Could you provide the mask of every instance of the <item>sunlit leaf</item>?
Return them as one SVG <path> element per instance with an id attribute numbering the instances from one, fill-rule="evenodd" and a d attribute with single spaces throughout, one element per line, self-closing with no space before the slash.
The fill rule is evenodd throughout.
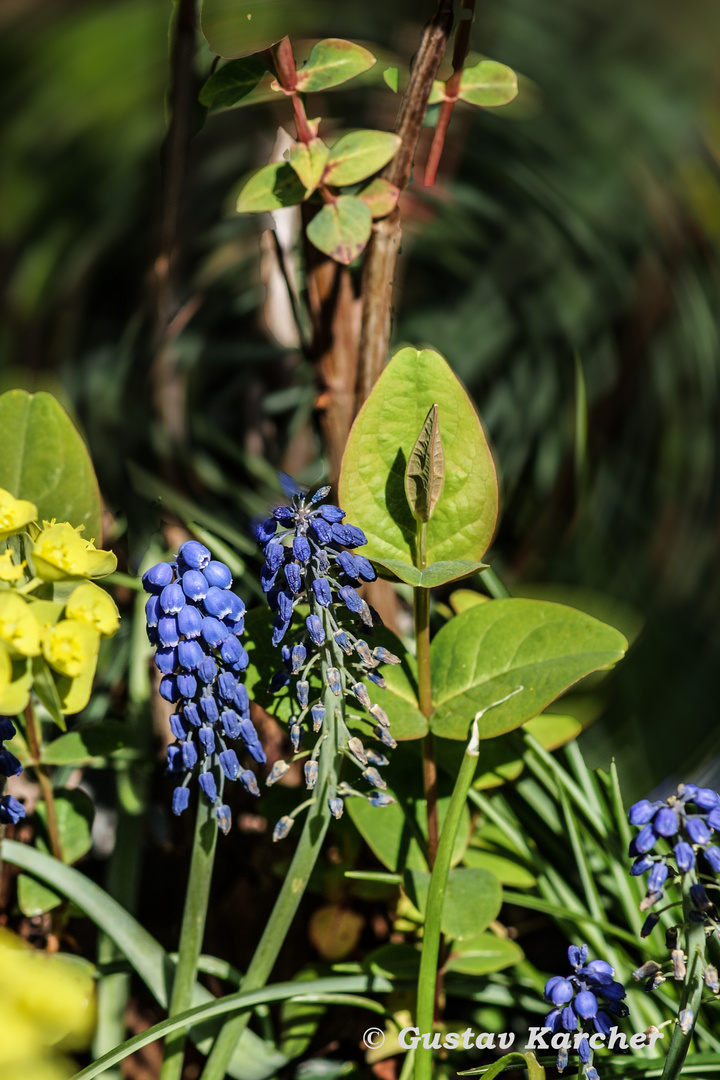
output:
<path id="1" fill-rule="evenodd" d="M 305 197 L 306 191 L 294 169 L 286 162 L 274 162 L 258 170 L 246 183 L 239 195 L 236 210 L 241 213 L 257 213 L 271 211 L 301 203 Z"/>
<path id="2" fill-rule="evenodd" d="M 289 151 L 289 163 L 306 189 L 306 197 L 315 190 L 321 179 L 331 151 L 320 138 L 314 138 L 307 144 L 300 142 L 294 142 Z"/>
<path id="3" fill-rule="evenodd" d="M 315 216 L 307 227 L 307 237 L 314 246 L 341 264 L 348 265 L 363 251 L 370 237 L 372 229 L 372 217 L 369 207 L 358 198 L 351 196 L 340 196 L 332 203 L 326 204 Z"/>
<path id="4" fill-rule="evenodd" d="M 449 561 L 439 561 L 433 563 L 422 571 L 408 563 L 400 560 L 386 559 L 374 559 L 376 565 L 385 569 L 392 575 L 405 583 L 416 587 L 433 588 L 475 573 L 484 568 L 486 564 L 461 559 Z"/>
<path id="5" fill-rule="evenodd" d="M 400 137 L 393 133 L 374 130 L 358 130 L 342 136 L 332 147 L 329 161 L 325 176 L 325 182 L 334 186 L 342 186 L 356 183 L 365 179 L 381 169 L 392 159 L 400 144 Z"/>
<path id="6" fill-rule="evenodd" d="M 474 105 L 489 107 L 501 106 L 513 100 L 517 94 L 517 77 L 514 71 L 501 63 L 489 60 L 482 60 L 477 64 L 464 70 L 461 77 L 459 93 L 460 99 Z"/>
<path id="7" fill-rule="evenodd" d="M 91 832 L 94 815 L 94 807 L 88 795 L 78 788 L 56 790 L 54 802 L 58 832 L 63 861 L 68 864 L 74 863 L 89 851 L 92 844 Z M 41 824 L 38 842 L 40 849 L 50 850 L 50 842 L 47 819 L 47 808 L 44 800 L 37 803 L 36 812 Z"/>
<path id="8" fill-rule="evenodd" d="M 399 69 L 396 67 L 388 67 L 383 72 L 383 79 L 388 87 L 397 94 L 399 85 Z"/>
<path id="9" fill-rule="evenodd" d="M 502 905 L 502 888 L 496 876 L 487 870 L 467 867 L 458 867 L 450 870 L 443 896 L 441 924 L 443 933 L 456 940 L 461 940 L 474 937 L 486 928 L 497 916 Z M 414 870 L 406 870 L 403 878 L 404 888 L 413 903 L 421 913 L 425 913 L 430 880 L 430 873 Z"/>
<path id="10" fill-rule="evenodd" d="M 410 454 L 405 473 L 405 493 L 412 513 L 421 522 L 426 523 L 430 520 L 442 492 L 445 478 L 445 461 L 438 419 L 438 404 L 432 404 L 414 447 Z"/>
<path id="11" fill-rule="evenodd" d="M 297 72 L 296 90 L 304 93 L 325 90 L 343 83 L 370 69 L 376 62 L 375 57 L 366 49 L 355 43 L 341 39 L 331 38 L 321 40 L 314 45 L 307 61 Z"/>
<path id="12" fill-rule="evenodd" d="M 488 932 L 482 932 L 455 945 L 445 965 L 445 971 L 474 976 L 483 976 L 519 963 L 524 959 L 523 951 L 518 944 L 508 938 L 502 938 Z"/>
<path id="13" fill-rule="evenodd" d="M 357 196 L 369 206 L 373 219 L 381 218 L 392 212 L 397 204 L 400 192 L 400 188 L 383 178 L 375 178 Z"/>

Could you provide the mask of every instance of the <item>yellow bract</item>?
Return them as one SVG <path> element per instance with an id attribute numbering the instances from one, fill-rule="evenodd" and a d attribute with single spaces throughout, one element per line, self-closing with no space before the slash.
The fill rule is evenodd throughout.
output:
<path id="1" fill-rule="evenodd" d="M 78 677 L 90 664 L 94 668 L 99 648 L 100 637 L 97 630 L 87 622 L 75 619 L 64 619 L 45 631 L 42 647 L 45 659 L 57 671 L 72 678 Z"/>
<path id="2" fill-rule="evenodd" d="M 17 499 L 7 490 L 0 488 L 0 538 L 4 538 L 22 528 L 34 520 L 37 516 L 37 506 L 28 500 Z"/>
<path id="3" fill-rule="evenodd" d="M 4 643 L 0 642 L 0 700 L 10 684 L 12 679 L 12 664 L 8 650 Z"/>
<path id="4" fill-rule="evenodd" d="M 110 552 L 96 549 L 93 543 L 84 539 L 79 530 L 74 528 L 68 523 L 48 524 L 44 523 L 45 527 L 40 531 L 34 541 L 33 560 L 37 576 L 46 581 L 55 581 L 69 578 L 105 576 L 115 570 L 117 563 L 116 557 Z"/>
<path id="5" fill-rule="evenodd" d="M 71 1050 L 85 1047 L 90 1040 L 95 1024 L 94 984 L 89 966 L 73 957 L 43 953 L 28 947 L 16 936 L 5 930 L 0 930 L 0 1012 L 7 1037 L 0 1039 L 0 1075 L 6 1080 L 53 1080 L 67 1077 L 72 1070 L 67 1060 L 55 1053 L 56 1048 Z"/>
<path id="6" fill-rule="evenodd" d="M 83 621 L 94 627 L 101 635 L 111 636 L 119 629 L 119 614 L 116 606 L 109 594 L 99 587 L 89 582 L 80 585 L 73 591 L 66 605 L 66 614 L 68 618 Z"/>
<path id="7" fill-rule="evenodd" d="M 36 657 L 41 651 L 41 626 L 25 599 L 16 593 L 4 590 L 0 595 L 0 638 L 7 646 L 12 656 Z"/>
<path id="8" fill-rule="evenodd" d="M 13 563 L 11 551 L 7 550 L 0 554 L 0 581 L 9 582 L 15 581 L 23 577 L 24 568 L 26 563 L 19 564 Z"/>

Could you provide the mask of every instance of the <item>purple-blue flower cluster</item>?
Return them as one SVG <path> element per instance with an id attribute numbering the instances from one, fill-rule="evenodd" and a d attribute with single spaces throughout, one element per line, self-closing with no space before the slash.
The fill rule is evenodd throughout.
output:
<path id="1" fill-rule="evenodd" d="M 357 719 L 370 725 L 383 747 L 395 748 L 386 712 L 371 700 L 366 681 L 382 688 L 387 684 L 377 669 L 381 663 L 398 663 L 399 659 L 382 646 L 372 648 L 365 639 L 379 619 L 358 592 L 356 587 L 377 577 L 371 562 L 356 550 L 367 542 L 363 530 L 344 522 L 344 510 L 325 501 L 331 488 L 323 487 L 310 497 L 294 484 L 289 492 L 293 504 L 273 507 L 272 516 L 257 526 L 256 537 L 265 557 L 260 581 L 275 614 L 272 643 L 281 647 L 282 667 L 270 683 L 273 693 L 290 684 L 297 710 L 290 720 L 290 739 L 296 754 L 307 731 L 321 732 L 327 711 L 323 700 L 326 689 L 360 712 Z M 393 801 L 386 793 L 386 784 L 378 769 L 388 762 L 383 754 L 365 747 L 361 739 L 351 735 L 342 721 L 343 748 L 373 789 L 368 801 L 378 807 Z M 335 818 L 342 815 L 344 797 L 360 794 L 344 783 L 329 795 L 329 806 Z M 319 740 L 311 758 L 305 765 L 306 784 L 311 790 L 317 781 Z M 311 694 L 310 672 L 318 660 L 322 660 L 323 684 L 319 696 Z M 276 839 L 288 834 L 288 823 L 276 830 Z M 296 608 L 304 607 L 298 626 Z M 365 629 L 357 635 L 358 623 Z M 278 778 L 271 773 L 269 784 Z"/>
<path id="2" fill-rule="evenodd" d="M 6 716 L 0 716 L 0 777 L 7 778 L 18 775 L 22 770 L 21 762 L 4 746 L 4 742 L 13 738 L 17 732 L 10 718 Z M 0 796 L 0 824 L 17 824 L 20 819 L 24 818 L 26 813 L 24 805 L 12 795 L 7 794 Z"/>
<path id="3" fill-rule="evenodd" d="M 698 865 L 716 874 L 720 873 L 720 847 L 712 842 L 714 830 L 720 831 L 720 796 L 716 791 L 693 784 L 680 784 L 676 794 L 659 801 L 640 800 L 631 807 L 628 815 L 630 824 L 641 829 L 630 843 L 629 854 L 634 860 L 630 872 L 634 877 L 648 873 L 646 894 L 640 905 L 641 910 L 649 910 L 662 900 L 664 887 L 670 874 L 693 875 Z M 690 890 L 697 909 L 705 916 L 716 917 L 713 906 L 709 902 L 703 886 L 695 882 Z M 651 912 L 643 929 L 643 937 L 657 924 L 657 916 Z M 664 841 L 670 850 L 655 850 Z"/>
<path id="4" fill-rule="evenodd" d="M 248 656 L 239 639 L 244 631 L 245 605 L 231 590 L 232 577 L 228 566 L 212 558 L 209 549 L 195 540 L 181 544 L 176 562 L 159 563 L 143 574 L 143 588 L 151 594 L 145 606 L 149 641 L 156 647 L 155 662 L 162 676 L 159 691 L 163 698 L 177 707 L 169 721 L 175 741 L 167 750 L 168 773 L 182 780 L 173 793 L 172 810 L 178 815 L 188 807 L 190 779 L 196 774 L 202 792 L 214 806 L 219 827 L 227 834 L 231 824 L 230 808 L 221 801 L 225 780 L 239 780 L 250 793 L 259 794 L 255 772 L 242 768 L 235 749 L 227 744 L 240 739 L 256 763 L 267 760 L 250 717 L 248 693 L 240 678 L 248 663 Z"/>
<path id="5" fill-rule="evenodd" d="M 588 960 L 588 947 L 571 945 L 568 950 L 568 959 L 573 972 L 568 975 L 551 977 L 545 985 L 544 996 L 554 1007 L 546 1017 L 545 1024 L 554 1034 L 566 1033 L 575 1036 L 573 1041 L 582 1062 L 586 1065 L 591 1061 L 592 1054 L 587 1036 L 597 1033 L 608 1036 L 614 1024 L 613 1017 L 623 1018 L 629 1014 L 624 1000 L 627 992 L 621 982 L 614 981 L 614 969 L 604 960 Z M 558 1050 L 557 1067 L 561 1074 L 568 1063 L 568 1048 Z M 597 1070 L 592 1065 L 586 1072 L 587 1080 L 599 1080 Z"/>

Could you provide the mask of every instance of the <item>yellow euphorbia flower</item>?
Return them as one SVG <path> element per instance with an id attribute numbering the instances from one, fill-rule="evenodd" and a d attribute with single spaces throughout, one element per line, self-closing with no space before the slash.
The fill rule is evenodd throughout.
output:
<path id="1" fill-rule="evenodd" d="M 9 648 L 11 655 L 29 657 L 38 656 L 41 651 L 41 627 L 31 608 L 23 597 L 12 591 L 1 591 L 0 596 L 0 638 Z"/>
<path id="2" fill-rule="evenodd" d="M 33 551 L 33 559 L 37 576 L 47 581 L 53 581 L 79 577 L 97 577 L 104 576 L 116 569 L 117 561 L 113 553 L 96 549 L 93 543 L 84 539 L 80 534 L 80 529 L 75 529 L 68 523 L 45 524 L 35 539 Z"/>
<path id="3" fill-rule="evenodd" d="M 9 582 L 15 581 L 23 577 L 25 564 L 24 560 L 21 564 L 13 563 L 11 551 L 7 550 L 0 554 L 0 581 Z"/>
<path id="4" fill-rule="evenodd" d="M 81 620 L 95 627 L 101 635 L 111 636 L 119 629 L 119 613 L 113 600 L 106 591 L 88 581 L 74 589 L 66 605 L 66 614 L 69 619 Z"/>
<path id="5" fill-rule="evenodd" d="M 69 1050 L 80 1049 L 89 1043 L 95 1024 L 94 985 L 90 965 L 73 957 L 58 954 L 50 955 L 28 947 L 23 941 L 4 929 L 0 929 L 0 1012 L 7 1037 L 0 1040 L 0 1074 L 4 1080 L 49 1080 L 68 1076 L 72 1070 L 67 1059 L 55 1053 L 56 1049 Z"/>
<path id="6" fill-rule="evenodd" d="M 7 490 L 0 488 L 0 538 L 3 538 L 21 529 L 37 518 L 37 506 L 28 500 L 17 499 Z"/>
<path id="7" fill-rule="evenodd" d="M 48 627 L 43 638 L 43 653 L 48 663 L 57 671 L 72 678 L 76 678 L 90 665 L 95 665 L 99 648 L 100 636 L 97 630 L 87 622 L 75 619 L 64 619 L 52 627 Z"/>

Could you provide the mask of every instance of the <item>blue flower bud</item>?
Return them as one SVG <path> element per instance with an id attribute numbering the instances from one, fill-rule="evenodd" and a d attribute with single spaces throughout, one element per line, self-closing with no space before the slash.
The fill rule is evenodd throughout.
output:
<path id="1" fill-rule="evenodd" d="M 247 746 L 247 749 L 253 759 L 259 764 L 263 764 L 267 761 L 267 757 L 259 741 L 257 741 L 253 744 Z"/>
<path id="2" fill-rule="evenodd" d="M 183 771 L 183 762 L 181 745 L 169 745 L 166 750 L 167 774 L 176 774 Z"/>
<path id="3" fill-rule="evenodd" d="M 378 686 L 379 688 L 384 689 L 388 686 L 384 678 L 373 671 L 368 672 L 366 677 L 374 684 Z"/>
<path id="4" fill-rule="evenodd" d="M 699 788 L 693 800 L 701 809 L 708 810 L 717 809 L 720 805 L 720 795 L 712 789 L 708 788 Z"/>
<path id="5" fill-rule="evenodd" d="M 382 767 L 389 764 L 389 760 L 383 755 L 371 749 L 367 749 L 365 752 L 368 763 L 372 764 L 378 767 Z"/>
<path id="6" fill-rule="evenodd" d="M 159 636 L 157 630 L 157 626 L 147 626 L 146 630 L 147 636 L 149 642 L 153 647 L 157 647 L 160 643 L 159 640 Z"/>
<path id="7" fill-rule="evenodd" d="M 26 811 L 24 805 L 11 795 L 4 795 L 0 797 L 0 824 L 6 825 L 11 824 L 15 825 L 26 816 Z"/>
<path id="8" fill-rule="evenodd" d="M 637 835 L 631 843 L 634 847 L 634 853 L 643 854 L 652 849 L 657 841 L 657 836 L 652 825 L 647 823 Z"/>
<path id="9" fill-rule="evenodd" d="M 644 799 L 631 806 L 628 815 L 629 823 L 634 826 L 641 826 L 647 824 L 654 816 L 658 807 L 646 799 Z"/>
<path id="10" fill-rule="evenodd" d="M 12 740 L 16 733 L 16 729 L 11 719 L 6 716 L 0 716 L 0 741 Z"/>
<path id="11" fill-rule="evenodd" d="M 291 656 L 292 674 L 298 674 L 304 663 L 307 655 L 305 647 L 301 644 L 297 644 L 293 647 Z"/>
<path id="12" fill-rule="evenodd" d="M 224 663 L 236 666 L 238 670 L 243 670 L 247 667 L 248 661 L 248 657 L 244 648 L 236 637 L 230 636 L 223 643 L 220 649 L 220 655 Z"/>
<path id="13" fill-rule="evenodd" d="M 575 1009 L 579 1016 L 585 1019 L 591 1019 L 597 1014 L 598 1008 L 598 1003 L 595 994 L 590 991 L 582 991 L 576 995 L 574 1003 Z"/>
<path id="14" fill-rule="evenodd" d="M 273 622 L 272 645 L 276 646 L 281 642 L 290 624 L 290 620 L 283 620 L 279 614 Z M 311 615 L 310 618 L 314 618 Z"/>
<path id="15" fill-rule="evenodd" d="M 162 646 L 177 646 L 180 640 L 177 620 L 175 616 L 167 615 L 163 615 L 159 617 L 158 626 L 158 635 Z"/>
<path id="16" fill-rule="evenodd" d="M 683 841 L 676 843 L 674 848 L 674 852 L 678 868 L 681 873 L 686 873 L 690 871 L 695 864 L 695 857 L 691 845 Z"/>
<path id="17" fill-rule="evenodd" d="M 277 529 L 277 522 L 274 518 L 270 518 L 257 525 L 255 529 L 255 535 L 258 542 L 261 545 L 267 544 L 273 537 Z"/>
<path id="18" fill-rule="evenodd" d="M 371 709 L 372 705 L 367 689 L 362 683 L 357 683 L 351 687 L 353 693 L 359 702 L 366 708 Z"/>
<path id="19" fill-rule="evenodd" d="M 22 771 L 22 766 L 19 760 L 8 750 L 4 746 L 0 750 L 0 775 L 5 777 L 18 776 Z"/>
<path id="20" fill-rule="evenodd" d="M 381 791 L 372 793 L 368 798 L 368 801 L 371 806 L 378 808 L 382 808 L 395 802 L 395 799 L 386 793 Z"/>
<path id="21" fill-rule="evenodd" d="M 339 631 L 334 634 L 334 640 L 336 643 L 346 655 L 351 655 L 353 651 L 353 646 L 349 639 L 348 635 L 343 631 Z"/>
<path id="22" fill-rule="evenodd" d="M 294 723 L 289 727 L 289 734 L 292 748 L 295 754 L 299 751 L 302 737 L 302 728 L 300 724 Z"/>
<path id="23" fill-rule="evenodd" d="M 206 596 L 209 586 L 208 582 L 202 572 L 197 570 L 187 570 L 182 577 L 182 588 L 185 595 L 188 599 L 195 601 L 201 600 Z"/>
<path id="24" fill-rule="evenodd" d="M 203 572 L 208 585 L 224 589 L 228 589 L 232 583 L 232 575 L 227 565 L 220 561 L 216 560 L 211 560 L 205 568 Z"/>
<path id="25" fill-rule="evenodd" d="M 218 826 L 224 835 L 228 834 L 232 826 L 232 816 L 230 808 L 227 804 L 222 804 L 216 808 L 215 815 L 217 820 Z"/>
<path id="26" fill-rule="evenodd" d="M 173 570 L 169 563 L 158 563 L 146 571 L 142 577 L 142 585 L 146 592 L 155 593 L 160 593 L 164 587 L 171 583 L 173 579 Z"/>
<path id="27" fill-rule="evenodd" d="M 337 524 L 332 524 L 332 531 L 334 540 L 346 547 L 354 548 L 366 544 L 367 540 L 365 534 L 357 527 L 347 524 L 343 525 Z"/>
<path id="28" fill-rule="evenodd" d="M 168 615 L 177 615 L 185 605 L 186 599 L 180 584 L 176 583 L 172 583 L 165 586 L 160 594 L 159 603 L 163 612 Z"/>
<path id="29" fill-rule="evenodd" d="M 312 706 L 311 711 L 313 730 L 316 733 L 320 731 L 323 723 L 326 711 L 324 706 L 320 704 Z"/>
<path id="30" fill-rule="evenodd" d="M 710 828 L 717 830 L 720 830 L 720 809 L 714 809 L 708 812 L 706 820 Z"/>
<path id="31" fill-rule="evenodd" d="M 716 874 L 720 874 L 720 848 L 714 845 L 709 845 L 703 852 L 705 858 L 711 868 Z"/>
<path id="32" fill-rule="evenodd" d="M 375 704 L 370 707 L 370 713 L 377 721 L 382 728 L 389 728 L 389 718 L 380 705 Z"/>
<path id="33" fill-rule="evenodd" d="M 273 587 L 277 576 L 278 570 L 274 570 L 265 565 L 261 568 L 260 577 L 261 587 L 265 593 L 269 593 Z"/>
<path id="34" fill-rule="evenodd" d="M 549 1028 L 554 1033 L 559 1033 L 562 1029 L 562 1009 L 557 1008 L 548 1013 L 545 1019 L 545 1026 Z"/>
<path id="35" fill-rule="evenodd" d="M 197 670 L 198 678 L 206 685 L 210 685 L 216 677 L 218 672 L 218 667 L 215 661 L 210 657 L 205 657 L 200 664 Z"/>
<path id="36" fill-rule="evenodd" d="M 197 570 L 202 570 L 211 560 L 211 553 L 207 547 L 199 542 L 194 540 L 190 540 L 182 544 L 178 550 L 178 557 L 184 561 L 189 568 Z"/>
<path id="37" fill-rule="evenodd" d="M 705 912 L 709 910 L 712 906 L 711 902 L 708 897 L 706 890 L 702 884 L 697 883 L 690 886 L 690 896 L 693 903 L 699 910 Z"/>
<path id="38" fill-rule="evenodd" d="M 630 872 L 630 876 L 638 876 L 643 874 L 650 870 L 654 864 L 652 859 L 646 855 L 642 855 L 637 858 L 632 865 Z"/>
<path id="39" fill-rule="evenodd" d="M 183 811 L 187 809 L 189 802 L 189 788 L 181 786 L 174 789 L 172 800 L 172 810 L 175 815 L 179 816 Z"/>
<path id="40" fill-rule="evenodd" d="M 217 797 L 217 788 L 214 776 L 211 772 L 203 772 L 198 778 L 198 782 L 203 792 L 210 802 L 214 803 Z"/>
<path id="41" fill-rule="evenodd" d="M 318 778 L 318 765 L 316 761 L 308 760 L 304 766 L 304 775 L 307 789 L 312 789 L 314 788 Z"/>
<path id="42" fill-rule="evenodd" d="M 312 582 L 312 587 L 316 600 L 321 606 L 326 607 L 332 603 L 332 592 L 328 581 L 324 578 L 315 578 Z"/>
<path id="43" fill-rule="evenodd" d="M 206 659 L 205 654 L 197 640 L 185 640 L 179 642 L 177 649 L 179 665 L 186 670 L 191 671 L 197 669 L 202 663 Z"/>
<path id="44" fill-rule="evenodd" d="M 277 594 L 276 598 L 279 612 L 282 619 L 286 621 L 290 621 L 293 611 L 293 599 L 288 593 L 281 589 Z"/>
<path id="45" fill-rule="evenodd" d="M 325 633 L 320 618 L 315 615 L 311 615 L 306 618 L 306 627 L 309 635 L 314 644 L 319 646 L 323 644 L 325 640 Z"/>
<path id="46" fill-rule="evenodd" d="M 561 1025 L 564 1031 L 569 1032 L 573 1032 L 577 1030 L 578 1024 L 578 1017 L 571 1005 L 567 1005 L 562 1011 L 561 1016 Z"/>
<path id="47" fill-rule="evenodd" d="M 259 796 L 260 792 L 255 774 L 249 769 L 245 769 L 240 775 L 239 779 L 241 783 L 248 792 L 249 793 L 255 796 Z"/>
<path id="48" fill-rule="evenodd" d="M 169 719 L 171 731 L 177 740 L 184 740 L 189 731 L 189 725 L 182 715 L 178 714 L 172 714 Z"/>
<path id="49" fill-rule="evenodd" d="M 200 709 L 206 721 L 211 725 L 215 723 L 219 720 L 219 713 L 216 701 L 212 695 L 204 695 L 200 701 Z"/>
<path id="50" fill-rule="evenodd" d="M 694 1012 L 690 1009 L 687 1008 L 680 1011 L 678 1015 L 678 1025 L 683 1035 L 687 1035 L 692 1028 L 694 1019 Z"/>
<path id="51" fill-rule="evenodd" d="M 240 766 L 235 750 L 229 749 L 219 753 L 219 761 L 222 769 L 226 777 L 231 781 L 236 780 L 240 773 Z"/>
<path id="52" fill-rule="evenodd" d="M 197 681 L 194 675 L 188 674 L 180 673 L 176 676 L 177 690 L 180 696 L 187 699 L 193 698 L 197 691 Z"/>
<path id="53" fill-rule="evenodd" d="M 198 732 L 198 736 L 201 743 L 206 754 L 209 756 L 213 754 L 215 749 L 215 736 L 213 728 L 208 726 L 203 725 Z"/>
<path id="54" fill-rule="evenodd" d="M 370 784 L 378 789 L 383 790 L 387 790 L 387 783 L 375 767 L 369 767 L 363 771 L 363 776 Z"/>
<path id="55" fill-rule="evenodd" d="M 683 802 L 693 801 L 695 796 L 699 790 L 698 786 L 694 784 L 680 784 L 678 787 L 678 793 Z"/>
<path id="56" fill-rule="evenodd" d="M 197 751 L 194 744 L 190 738 L 181 744 L 181 748 L 183 764 L 186 769 L 192 769 L 197 762 L 198 758 Z"/>
<path id="57" fill-rule="evenodd" d="M 568 1060 L 568 1050 L 562 1047 L 558 1052 L 556 1066 L 559 1073 L 561 1074 L 567 1066 Z"/>
<path id="58" fill-rule="evenodd" d="M 287 585 L 293 594 L 298 595 L 302 590 L 303 586 L 301 570 L 296 562 L 290 562 L 285 567 L 284 573 Z"/>
<path id="59" fill-rule="evenodd" d="M 331 490 L 331 486 L 327 485 L 322 487 L 315 492 L 310 501 L 313 505 L 319 502 L 328 496 Z"/>
<path id="60" fill-rule="evenodd" d="M 362 741 L 357 737 L 354 736 L 350 738 L 349 737 L 347 745 L 348 749 L 359 762 L 363 765 L 367 765 L 367 756 Z"/>
<path id="61" fill-rule="evenodd" d="M 320 507 L 320 516 L 326 521 L 332 523 L 338 523 L 342 521 L 345 516 L 345 512 L 338 507 L 332 504 L 325 504 Z"/>
<path id="62" fill-rule="evenodd" d="M 237 738 L 240 734 L 240 722 L 237 713 L 231 709 L 224 709 L 221 715 L 221 721 L 225 732 L 228 738 Z"/>
<path id="63" fill-rule="evenodd" d="M 217 649 L 229 636 L 229 631 L 225 624 L 217 618 L 210 616 L 204 618 L 202 622 L 202 639 L 213 649 Z"/>
<path id="64" fill-rule="evenodd" d="M 361 613 L 362 609 L 362 601 L 355 590 L 350 586 L 341 586 L 338 591 L 338 596 L 348 608 L 348 609 L 357 614 Z"/>
<path id="65" fill-rule="evenodd" d="M 356 554 L 355 557 L 361 579 L 367 582 L 371 582 L 377 579 L 377 574 L 371 562 L 364 556 Z"/>
<path id="66" fill-rule="evenodd" d="M 355 642 L 355 650 L 360 657 L 364 664 L 371 668 L 376 666 L 377 662 L 374 658 L 367 643 L 363 640 L 359 640 Z"/>
<path id="67" fill-rule="evenodd" d="M 578 1055 L 582 1063 L 587 1065 L 590 1060 L 591 1053 L 587 1036 L 586 1035 L 578 1041 Z"/>
<path id="68" fill-rule="evenodd" d="M 241 716 L 248 720 L 249 717 L 249 696 L 246 688 L 243 684 L 239 684 L 234 694 L 233 701 Z"/>
<path id="69" fill-rule="evenodd" d="M 601 986 L 611 985 L 614 974 L 614 969 L 609 963 L 603 960 L 592 960 L 580 969 L 579 973 L 588 977 Z"/>
<path id="70" fill-rule="evenodd" d="M 276 572 L 284 562 L 286 550 L 282 544 L 278 542 L 268 543 L 268 545 L 265 550 L 265 555 L 266 565 L 271 572 Z"/>
<path id="71" fill-rule="evenodd" d="M 336 696 L 341 696 L 342 692 L 342 688 L 340 672 L 336 667 L 329 667 L 326 672 L 327 684 L 331 691 Z"/>
<path id="72" fill-rule="evenodd" d="M 272 509 L 273 517 L 278 521 L 286 525 L 292 523 L 295 517 L 295 511 L 292 507 L 286 506 L 278 506 Z"/>
<path id="73" fill-rule="evenodd" d="M 179 633 L 188 639 L 193 639 L 198 638 L 201 634 L 203 623 L 203 617 L 200 611 L 195 607 L 191 605 L 187 605 L 177 614 L 177 625 Z"/>
<path id="74" fill-rule="evenodd" d="M 285 838 L 289 833 L 294 823 L 294 819 L 286 815 L 281 817 L 275 826 L 273 833 L 273 841 L 276 842 Z"/>
<path id="75" fill-rule="evenodd" d="M 598 1033 L 608 1036 L 613 1025 L 611 1018 L 605 1011 L 599 1011 L 593 1019 L 593 1023 L 595 1028 Z"/>
<path id="76" fill-rule="evenodd" d="M 302 708 L 306 708 L 308 704 L 309 694 L 309 682 L 305 680 L 299 680 L 296 684 L 296 691 L 297 699 L 301 707 Z"/>
<path id="77" fill-rule="evenodd" d="M 560 976 L 554 976 L 547 981 L 544 990 L 544 996 L 546 1000 L 550 1001 L 557 1006 L 563 1006 L 572 1000 L 574 992 L 572 984 L 567 980 Z"/>
<path id="78" fill-rule="evenodd" d="M 293 537 L 292 546 L 293 555 L 297 561 L 304 564 L 309 561 L 311 554 L 311 549 L 308 541 L 305 536 L 300 535 Z"/>
<path id="79" fill-rule="evenodd" d="M 711 832 L 702 818 L 697 817 L 687 819 L 686 824 L 686 830 L 692 842 L 698 844 L 707 844 L 711 838 Z"/>
<path id="80" fill-rule="evenodd" d="M 599 1075 L 595 1067 L 591 1065 L 587 1069 L 586 1075 L 588 1080 L 600 1080 Z M 610 1034 L 610 1027 L 607 1032 L 602 1032 L 603 1034 L 608 1035 Z"/>
<path id="81" fill-rule="evenodd" d="M 339 819 L 342 817 L 344 809 L 344 803 L 342 799 L 337 797 L 333 797 L 328 800 L 328 806 L 334 818 Z"/>
<path id="82" fill-rule="evenodd" d="M 274 763 L 270 772 L 267 777 L 265 782 L 268 787 L 272 786 L 280 780 L 289 770 L 289 764 L 282 760 L 279 760 Z"/>
<path id="83" fill-rule="evenodd" d="M 659 921 L 659 916 L 655 913 L 651 912 L 646 918 L 640 932 L 641 938 L 644 938 L 650 935 L 650 934 L 657 925 Z"/>
<path id="84" fill-rule="evenodd" d="M 235 693 L 239 685 L 240 685 L 235 675 L 227 671 L 222 671 L 218 677 L 218 691 L 220 698 L 226 701 L 233 701 Z"/>
<path id="85" fill-rule="evenodd" d="M 240 724 L 240 735 L 248 747 L 258 743 L 258 736 L 255 728 L 249 719 L 243 719 Z"/>
<path id="86" fill-rule="evenodd" d="M 162 698 L 170 703 L 174 703 L 179 699 L 180 695 L 177 684 L 177 678 L 173 675 L 167 675 L 162 678 L 159 685 L 159 693 Z"/>
<path id="87" fill-rule="evenodd" d="M 349 577 L 355 580 L 359 580 L 359 568 L 355 557 L 349 552 L 342 551 L 337 555 L 337 563 L 345 574 Z"/>
<path id="88" fill-rule="evenodd" d="M 653 820 L 652 826 L 656 833 L 664 837 L 669 837 L 673 836 L 678 832 L 680 823 L 678 816 L 674 810 L 670 807 L 662 807 L 657 812 Z"/>
<path id="89" fill-rule="evenodd" d="M 653 868 L 648 877 L 647 886 L 648 892 L 658 892 L 662 889 L 668 876 L 668 868 L 662 861 L 654 864 Z"/>
<path id="90" fill-rule="evenodd" d="M 185 703 L 183 710 L 183 714 L 186 720 L 192 725 L 196 727 L 200 726 L 201 721 L 197 705 L 193 703 Z"/>
<path id="91" fill-rule="evenodd" d="M 232 603 L 229 598 L 232 594 L 225 590 L 214 586 L 209 588 L 203 602 L 204 608 L 208 615 L 214 616 L 221 619 L 230 614 L 232 607 Z"/>
<path id="92" fill-rule="evenodd" d="M 319 543 L 323 545 L 329 544 L 333 538 L 332 530 L 329 524 L 321 518 L 316 518 L 311 523 L 310 528 Z"/>
<path id="93" fill-rule="evenodd" d="M 395 749 L 397 746 L 397 742 L 390 733 L 389 729 L 386 727 L 376 727 L 375 732 L 378 739 L 386 746 L 391 749 Z"/>
<path id="94" fill-rule="evenodd" d="M 164 675 L 170 675 L 176 670 L 178 663 L 177 649 L 173 647 L 161 647 L 156 650 L 154 660 L 155 664 L 159 671 Z"/>
<path id="95" fill-rule="evenodd" d="M 157 627 L 161 611 L 159 601 L 159 596 L 155 595 L 151 595 L 148 599 L 145 606 L 146 623 L 148 627 Z"/>

